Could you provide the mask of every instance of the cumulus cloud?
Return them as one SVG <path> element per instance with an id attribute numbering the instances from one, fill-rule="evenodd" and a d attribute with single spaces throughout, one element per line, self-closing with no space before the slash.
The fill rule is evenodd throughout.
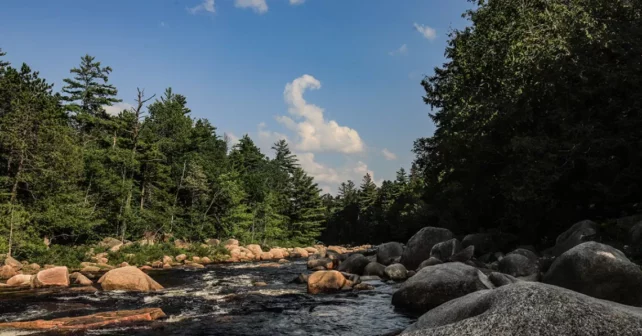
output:
<path id="1" fill-rule="evenodd" d="M 224 135 L 224 139 L 227 143 L 228 145 L 228 149 L 230 149 L 239 142 L 240 138 L 233 133 L 231 132 L 225 132 Z"/>
<path id="2" fill-rule="evenodd" d="M 119 102 L 121 103 L 116 103 L 110 106 L 108 105 L 104 105 L 103 108 L 107 114 L 108 114 L 112 116 L 116 116 L 120 114 L 123 110 L 128 110 L 134 108 L 131 104 L 123 102 Z"/>
<path id="3" fill-rule="evenodd" d="M 314 177 L 316 183 L 319 183 L 324 192 L 335 193 L 340 182 L 345 182 L 350 179 L 358 186 L 366 174 L 369 174 L 377 186 L 381 185 L 383 179 L 375 180 L 375 174 L 364 161 L 348 162 L 340 168 L 334 168 L 329 165 L 318 162 L 314 154 L 309 152 L 295 152 L 301 166 L 309 175 Z"/>
<path id="4" fill-rule="evenodd" d="M 304 0 L 289 0 L 290 4 L 293 5 L 299 5 L 304 3 L 306 1 Z"/>
<path id="5" fill-rule="evenodd" d="M 250 8 L 256 12 L 256 13 L 263 14 L 267 12 L 268 11 L 268 7 L 266 1 L 267 0 L 235 0 L 235 6 L 238 8 Z"/>
<path id="6" fill-rule="evenodd" d="M 406 55 L 408 52 L 408 48 L 406 44 L 403 44 L 402 46 L 395 50 L 389 52 L 390 57 L 391 56 L 402 55 Z"/>
<path id="7" fill-rule="evenodd" d="M 215 5 L 215 0 L 203 0 L 203 2 L 195 7 L 187 8 L 188 12 L 192 14 L 197 14 L 198 12 L 205 11 L 210 13 L 214 13 L 216 12 Z"/>
<path id="8" fill-rule="evenodd" d="M 382 151 L 382 153 L 386 160 L 392 161 L 397 159 L 397 155 L 394 153 L 390 151 L 386 148 L 385 147 Z"/>
<path id="9" fill-rule="evenodd" d="M 429 40 L 433 40 L 437 38 L 436 30 L 428 26 L 422 24 L 414 23 L 413 25 L 416 30 L 424 36 L 424 38 L 425 38 Z"/>
<path id="10" fill-rule="evenodd" d="M 321 88 L 321 83 L 311 75 L 304 75 L 287 84 L 284 91 L 284 98 L 288 107 L 288 111 L 293 118 L 286 116 L 278 116 L 276 120 L 290 130 L 297 133 L 298 138 L 295 147 L 298 151 L 321 152 L 336 152 L 348 154 L 363 152 L 365 146 L 357 131 L 351 128 L 339 125 L 335 120 L 325 120 L 324 111 L 321 107 L 307 103 L 303 96 L 307 89 L 315 90 Z"/>

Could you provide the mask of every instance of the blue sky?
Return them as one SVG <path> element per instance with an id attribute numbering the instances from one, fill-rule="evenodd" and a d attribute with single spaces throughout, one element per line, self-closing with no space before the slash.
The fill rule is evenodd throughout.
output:
<path id="1" fill-rule="evenodd" d="M 26 62 L 60 89 L 63 78 L 69 77 L 69 69 L 77 65 L 81 56 L 88 53 L 114 69 L 110 78 L 125 103 L 132 103 L 137 86 L 160 96 L 167 86 L 186 96 L 194 117 L 209 119 L 218 129 L 219 134 L 227 133 L 232 138 L 248 133 L 267 153 L 272 142 L 284 136 L 299 155 L 302 164 L 324 189 L 334 191 L 340 181 L 352 179 L 357 183 L 366 172 L 371 172 L 377 182 L 393 178 L 399 166 L 408 168 L 413 158 L 412 143 L 416 138 L 431 135 L 435 129 L 428 116 L 430 108 L 422 102 L 421 77 L 442 63 L 448 32 L 467 23 L 460 15 L 472 6 L 467 0 L 120 0 L 101 1 L 56 0 L 3 0 L 0 12 L 0 47 L 8 53 L 7 59 L 15 64 Z"/>

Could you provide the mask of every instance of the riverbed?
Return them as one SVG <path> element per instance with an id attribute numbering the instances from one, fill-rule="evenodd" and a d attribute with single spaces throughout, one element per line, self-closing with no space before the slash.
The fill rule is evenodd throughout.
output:
<path id="1" fill-rule="evenodd" d="M 178 269 L 150 272 L 150 276 L 166 288 L 162 291 L 150 293 L 138 293 L 91 291 L 75 291 L 67 289 L 56 292 L 32 291 L 0 295 L 0 322 L 35 320 L 87 315 L 103 311 L 121 310 L 160 307 L 169 318 L 163 320 L 104 329 L 74 332 L 73 335 L 274 335 L 386 335 L 395 334 L 414 322 L 414 317 L 395 310 L 391 303 L 391 295 L 400 284 L 371 280 L 363 282 L 374 286 L 374 290 L 358 291 L 345 291 L 334 294 L 307 295 L 305 284 L 291 283 L 299 274 L 307 272 L 305 261 L 299 260 L 275 267 L 274 263 L 251 263 L 211 265 L 203 269 Z M 265 282 L 266 286 L 254 286 L 258 282 Z M 1 330 L 0 335 L 10 334 Z M 53 336 L 59 333 L 45 333 Z"/>

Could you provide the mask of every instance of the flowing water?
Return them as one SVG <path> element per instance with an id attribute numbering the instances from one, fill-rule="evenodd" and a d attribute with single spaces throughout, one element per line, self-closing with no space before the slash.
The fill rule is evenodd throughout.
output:
<path id="1" fill-rule="evenodd" d="M 21 321 L 86 315 L 106 311 L 161 307 L 168 317 L 164 320 L 130 325 L 123 327 L 76 332 L 72 335 L 297 335 L 379 335 L 394 334 L 413 322 L 413 317 L 394 310 L 391 304 L 391 296 L 398 284 L 381 282 L 377 280 L 363 282 L 373 285 L 376 289 L 368 291 L 346 291 L 335 294 L 308 295 L 304 284 L 296 284 L 290 282 L 306 270 L 305 261 L 296 261 L 276 267 L 262 267 L 263 263 L 212 265 L 204 269 L 159 271 L 150 273 L 153 278 L 165 287 L 164 291 L 149 293 L 137 293 L 65 290 L 58 292 L 40 292 L 19 293 L 0 296 L 0 322 Z M 255 287 L 254 283 L 260 281 L 267 283 L 265 287 Z"/>

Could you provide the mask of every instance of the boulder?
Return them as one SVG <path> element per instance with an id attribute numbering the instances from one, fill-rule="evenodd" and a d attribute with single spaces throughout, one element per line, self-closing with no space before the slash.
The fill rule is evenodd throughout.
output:
<path id="1" fill-rule="evenodd" d="M 64 267 L 55 267 L 43 270 L 38 272 L 34 277 L 32 283 L 34 288 L 51 287 L 67 287 L 70 285 L 68 268 L 63 266 Z"/>
<path id="2" fill-rule="evenodd" d="M 393 294 L 392 303 L 395 307 L 406 309 L 418 313 L 423 313 L 446 302 L 473 292 L 481 290 L 495 288 L 484 274 L 474 267 L 456 262 L 458 263 L 448 263 L 425 267 L 417 272 L 414 276 L 409 279 Z"/>
<path id="3" fill-rule="evenodd" d="M 306 274 L 301 273 L 296 278 L 291 281 L 292 283 L 303 284 L 307 284 L 309 276 L 310 275 Z"/>
<path id="4" fill-rule="evenodd" d="M 220 245 L 220 240 L 216 239 L 208 239 L 204 242 L 208 245 L 211 246 L 216 246 Z"/>
<path id="5" fill-rule="evenodd" d="M 238 247 L 239 245 L 239 241 L 235 239 L 228 239 L 228 240 L 223 243 L 223 244 L 228 250 L 234 247 Z"/>
<path id="6" fill-rule="evenodd" d="M 500 287 L 506 285 L 507 285 L 520 281 L 520 280 L 510 275 L 502 273 L 496 272 L 491 272 L 488 276 L 489 279 L 492 284 L 496 287 Z"/>
<path id="7" fill-rule="evenodd" d="M 446 303 L 422 315 L 418 321 L 403 332 L 403 336 L 475 335 L 479 336 L 510 335 L 532 336 L 585 335 L 615 336 L 626 335 L 640 335 L 642 328 L 642 309 L 626 306 L 594 298 L 562 288 L 539 283 L 525 282 L 518 282 L 492 290 L 478 291 Z"/>
<path id="8" fill-rule="evenodd" d="M 186 260 L 187 259 L 187 255 L 183 254 L 182 254 L 175 256 L 175 260 L 178 262 L 182 262 Z"/>
<path id="9" fill-rule="evenodd" d="M 378 247 L 376 255 L 376 261 L 381 264 L 386 266 L 392 264 L 395 258 L 401 257 L 403 251 L 403 247 L 401 243 L 395 242 L 389 242 L 383 244 Z"/>
<path id="10" fill-rule="evenodd" d="M 308 258 L 309 254 L 305 249 L 299 247 L 295 247 L 292 251 L 300 257 L 303 258 Z"/>
<path id="11" fill-rule="evenodd" d="M 554 247 L 546 252 L 555 256 L 559 256 L 565 252 L 582 243 L 594 239 L 598 232 L 598 227 L 596 223 L 589 220 L 585 220 L 575 224 L 556 238 L 556 243 Z"/>
<path id="12" fill-rule="evenodd" d="M 165 255 L 164 257 L 163 255 L 162 261 L 163 265 L 165 263 L 170 264 L 175 260 L 170 256 Z"/>
<path id="13" fill-rule="evenodd" d="M 513 249 L 518 241 L 518 239 L 515 235 L 499 232 L 489 232 L 485 233 L 480 233 L 470 234 L 464 237 L 462 241 L 462 246 L 465 248 L 469 246 L 475 246 L 475 256 L 481 256 L 490 253 L 505 251 L 511 249 Z"/>
<path id="14" fill-rule="evenodd" d="M 454 255 L 460 252 L 463 249 L 459 240 L 455 238 L 449 240 L 435 244 L 431 250 L 430 256 L 440 260 L 448 260 Z"/>
<path id="15" fill-rule="evenodd" d="M 385 277 L 391 280 L 396 281 L 401 281 L 405 280 L 408 276 L 408 273 L 406 269 L 402 264 L 396 263 L 385 267 L 384 272 Z"/>
<path id="16" fill-rule="evenodd" d="M 81 269 L 81 272 L 86 273 L 92 273 L 99 272 L 100 270 L 100 268 L 96 266 L 86 266 Z"/>
<path id="17" fill-rule="evenodd" d="M 501 261 L 500 259 L 498 266 L 498 270 L 503 273 L 516 277 L 530 276 L 539 274 L 539 267 L 537 258 L 533 260 L 523 255 L 515 253 L 507 254 Z"/>
<path id="18" fill-rule="evenodd" d="M 142 271 L 149 271 L 153 269 L 151 266 L 145 265 L 143 267 L 142 265 L 139 269 Z"/>
<path id="19" fill-rule="evenodd" d="M 386 266 L 377 262 L 371 262 L 364 268 L 363 275 L 368 276 L 373 276 L 384 277 L 385 273 Z"/>
<path id="20" fill-rule="evenodd" d="M 70 276 L 72 283 L 84 286 L 89 286 L 93 285 L 93 282 L 82 274 L 78 272 L 73 272 Z"/>
<path id="21" fill-rule="evenodd" d="M 191 244 L 185 241 L 180 239 L 176 239 L 175 241 L 174 239 L 174 244 L 176 248 L 182 249 L 186 249 L 190 248 Z"/>
<path id="22" fill-rule="evenodd" d="M 119 267 L 125 267 L 130 266 L 128 262 L 123 262 L 119 264 Z"/>
<path id="23" fill-rule="evenodd" d="M 104 248 L 109 249 L 115 246 L 122 245 L 122 241 L 118 239 L 110 237 L 106 237 L 98 244 L 99 246 Z"/>
<path id="24" fill-rule="evenodd" d="M 35 263 L 31 263 L 31 264 L 24 266 L 22 272 L 23 270 L 23 273 L 35 274 L 36 273 L 41 269 L 40 265 L 39 265 Z"/>
<path id="25" fill-rule="evenodd" d="M 342 289 L 346 285 L 347 281 L 345 277 L 341 273 L 337 271 L 319 271 L 313 273 L 308 277 L 307 282 L 307 292 L 310 294 L 328 293 L 338 291 Z"/>
<path id="26" fill-rule="evenodd" d="M 192 256 L 192 262 L 196 263 L 200 263 L 201 262 L 201 258 L 197 256 Z"/>
<path id="27" fill-rule="evenodd" d="M 246 246 L 246 248 L 252 252 L 255 256 L 261 256 L 263 252 L 261 246 L 257 244 L 251 244 Z"/>
<path id="28" fill-rule="evenodd" d="M 428 266 L 432 266 L 444 263 L 442 261 L 434 257 L 430 257 L 422 262 L 417 268 L 417 272 L 418 271 Z"/>
<path id="29" fill-rule="evenodd" d="M 153 263 L 152 261 L 151 267 L 154 268 L 163 268 L 163 265 L 167 264 L 168 265 L 170 264 L 168 263 L 164 263 L 161 261 L 154 261 Z"/>
<path id="30" fill-rule="evenodd" d="M 163 287 L 146 274 L 137 268 L 132 266 L 112 270 L 104 274 L 98 281 L 103 290 L 115 290 L 138 291 L 144 292 L 164 289 Z"/>
<path id="31" fill-rule="evenodd" d="M 2 265 L 4 266 L 0 267 L 0 280 L 6 280 L 11 278 L 17 274 L 18 274 L 14 267 L 13 267 L 9 265 Z"/>
<path id="32" fill-rule="evenodd" d="M 269 252 L 272 256 L 275 259 L 279 259 L 286 258 L 286 251 L 282 249 L 278 248 L 272 248 Z"/>
<path id="33" fill-rule="evenodd" d="M 355 253 L 350 256 L 338 266 L 338 271 L 361 275 L 362 275 L 365 268 L 370 262 L 368 258 L 361 254 Z"/>
<path id="34" fill-rule="evenodd" d="M 376 288 L 372 285 L 363 283 L 360 283 L 353 286 L 352 285 L 352 289 L 357 290 L 373 290 Z"/>
<path id="35" fill-rule="evenodd" d="M 555 260 L 543 278 L 543 282 L 572 290 L 598 298 L 635 306 L 642 306 L 642 271 L 639 266 L 633 263 L 620 251 L 610 246 L 594 242 L 585 242 L 565 252 Z"/>
<path id="36" fill-rule="evenodd" d="M 59 318 L 51 320 L 43 320 L 12 322 L 0 323 L 0 329 L 13 329 L 36 330 L 82 330 L 99 328 L 121 324 L 129 324 L 140 321 L 152 321 L 166 316 L 160 308 L 145 308 L 145 309 L 122 311 L 102 312 L 85 316 L 69 317 Z"/>
<path id="37" fill-rule="evenodd" d="M 400 261 L 407 269 L 414 270 L 421 264 L 421 262 L 429 258 L 432 249 L 435 244 L 454 238 L 452 232 L 443 228 L 425 227 L 411 237 L 407 244 L 405 249 L 402 254 Z"/>
<path id="38" fill-rule="evenodd" d="M 332 260 L 327 258 L 322 258 L 324 259 L 318 259 L 308 260 L 307 265 L 307 269 L 312 269 L 316 268 L 320 266 L 324 268 L 325 269 L 329 270 L 333 269 L 334 264 Z"/>
<path id="39" fill-rule="evenodd" d="M 34 277 L 31 275 L 18 274 L 19 275 L 15 275 L 8 280 L 7 280 L 6 284 L 10 286 L 30 286 Z"/>
<path id="40" fill-rule="evenodd" d="M 270 260 L 274 258 L 272 254 L 269 252 L 263 252 L 259 257 L 260 260 Z"/>
<path id="41" fill-rule="evenodd" d="M 279 259 L 277 262 L 280 264 L 285 264 L 290 262 L 286 259 Z"/>
<path id="42" fill-rule="evenodd" d="M 13 267 L 16 271 L 17 271 L 21 270 L 23 266 L 22 263 L 21 263 L 12 257 L 11 256 L 7 256 L 4 261 L 4 265 Z"/>
<path id="43" fill-rule="evenodd" d="M 308 253 L 310 255 L 316 254 L 320 251 L 316 248 L 312 247 L 306 247 L 304 248 Z"/>
<path id="44" fill-rule="evenodd" d="M 119 251 L 124 245 L 123 243 L 118 243 L 120 244 L 115 245 L 110 248 L 109 247 L 109 251 L 114 253 Z"/>
<path id="45" fill-rule="evenodd" d="M 451 256 L 448 260 L 452 262 L 464 262 L 464 263 L 470 260 L 471 260 L 474 255 L 475 247 L 471 245 L 467 247 L 455 254 Z"/>
<path id="46" fill-rule="evenodd" d="M 629 234 L 632 254 L 637 257 L 642 256 L 642 221 L 641 221 L 631 227 L 629 231 Z"/>
<path id="47" fill-rule="evenodd" d="M 200 262 L 203 264 L 208 264 L 212 263 L 211 259 L 208 257 L 205 257 L 201 258 Z"/>

